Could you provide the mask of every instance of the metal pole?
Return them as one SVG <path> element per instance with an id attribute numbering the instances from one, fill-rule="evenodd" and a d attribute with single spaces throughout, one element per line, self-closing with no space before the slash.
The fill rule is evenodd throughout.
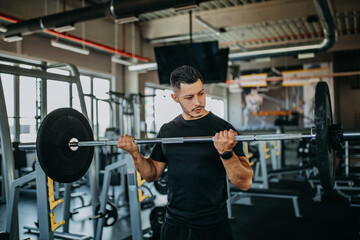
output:
<path id="1" fill-rule="evenodd" d="M 133 95 L 132 101 L 133 107 L 134 125 L 135 134 L 134 136 L 138 138 L 142 137 L 141 136 L 141 125 L 140 112 L 140 108 L 141 100 L 139 95 Z"/>
<path id="2" fill-rule="evenodd" d="M 18 75 L 14 75 L 14 80 L 13 78 L 14 86 L 14 142 L 20 142 L 20 92 L 19 94 L 20 88 L 20 78 Z"/>
<path id="3" fill-rule="evenodd" d="M 1 78 L 0 76 L 0 107 L 1 111 L 0 118 L 0 135 L 2 155 L 2 173 L 5 189 L 6 202 L 8 207 L 9 202 L 9 198 L 11 186 L 11 184 L 14 180 L 14 172 L 15 168 L 14 163 L 14 158 L 12 148 L 9 125 L 8 122 L 8 118 L 5 101 Z"/>
<path id="4" fill-rule="evenodd" d="M 227 190 L 228 198 L 226 202 L 227 203 L 228 219 L 235 219 L 235 218 L 232 213 L 232 198 L 230 188 L 230 183 L 228 177 L 229 176 L 226 176 Z"/>
<path id="5" fill-rule="evenodd" d="M 127 164 L 127 170 L 128 186 L 130 214 L 131 229 L 132 235 L 132 239 L 142 240 L 143 238 L 142 234 L 141 215 L 140 213 L 141 211 L 138 195 L 138 190 L 137 179 L 136 170 L 134 166 L 130 164 Z"/>
<path id="6" fill-rule="evenodd" d="M 360 132 L 344 132 L 343 135 L 343 139 L 346 140 L 360 140 Z"/>
<path id="7" fill-rule="evenodd" d="M 93 130 L 95 126 L 94 113 L 94 102 L 93 98 L 90 97 L 90 116 L 92 128 Z M 91 77 L 90 80 L 90 95 L 93 95 L 93 77 Z"/>
<path id="8" fill-rule="evenodd" d="M 64 183 L 65 188 L 64 195 L 63 215 L 65 222 L 65 223 L 63 226 L 63 232 L 65 233 L 69 233 L 70 212 L 70 208 L 71 202 L 70 204 L 71 198 L 71 185 L 70 183 L 66 183 L 65 185 Z"/>
<path id="9" fill-rule="evenodd" d="M 40 96 L 40 118 L 41 120 L 44 119 L 47 114 L 47 80 L 43 78 L 41 79 Z"/>
<path id="10" fill-rule="evenodd" d="M 99 102 L 97 98 L 94 98 L 95 102 L 95 114 L 96 130 L 96 139 L 99 139 L 100 135 L 99 137 L 100 132 L 99 127 Z"/>
<path id="11" fill-rule="evenodd" d="M 47 114 L 47 78 L 41 78 L 40 93 L 40 118 L 41 120 L 44 119 Z M 47 70 L 46 62 L 42 62 L 42 70 L 45 71 Z"/>
<path id="12" fill-rule="evenodd" d="M 347 141 L 345 141 L 345 172 L 347 178 L 349 175 L 349 142 Z"/>
<path id="13" fill-rule="evenodd" d="M 72 109 L 73 105 L 73 94 L 72 87 L 72 83 L 69 83 L 69 107 L 71 107 Z"/>
<path id="14" fill-rule="evenodd" d="M 264 140 L 263 142 L 259 142 L 258 148 L 259 146 L 260 164 L 261 172 L 262 184 L 263 188 L 268 189 L 269 187 L 267 171 L 267 166 L 266 159 L 267 161 L 265 149 L 266 147 L 266 143 Z"/>
<path id="15" fill-rule="evenodd" d="M 119 119 L 123 120 L 124 118 L 124 100 L 125 99 L 121 98 L 119 100 Z M 120 135 L 124 135 L 124 125 L 125 127 L 124 121 L 119 121 L 120 123 L 119 122 Z"/>
<path id="16" fill-rule="evenodd" d="M 49 209 L 48 198 L 47 178 L 46 176 L 38 162 L 35 163 L 36 179 L 36 187 L 37 199 L 37 203 L 39 230 L 40 233 L 39 236 L 40 239 L 53 240 L 54 238 L 53 232 L 50 229 Z"/>

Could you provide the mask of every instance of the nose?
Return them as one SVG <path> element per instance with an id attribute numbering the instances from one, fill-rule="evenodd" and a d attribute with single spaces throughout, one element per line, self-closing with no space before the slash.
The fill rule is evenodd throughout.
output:
<path id="1" fill-rule="evenodd" d="M 200 101 L 199 96 L 195 96 L 194 99 L 194 103 L 197 107 L 198 106 L 200 105 Z"/>

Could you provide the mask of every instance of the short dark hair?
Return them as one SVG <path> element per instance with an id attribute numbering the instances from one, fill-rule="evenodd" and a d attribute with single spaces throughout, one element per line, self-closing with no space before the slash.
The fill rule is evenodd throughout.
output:
<path id="1" fill-rule="evenodd" d="M 180 89 L 180 85 L 181 83 L 190 84 L 194 83 L 200 79 L 203 83 L 203 79 L 199 71 L 194 68 L 190 66 L 185 65 L 177 68 L 171 73 L 170 78 L 171 87 L 174 88 Z"/>

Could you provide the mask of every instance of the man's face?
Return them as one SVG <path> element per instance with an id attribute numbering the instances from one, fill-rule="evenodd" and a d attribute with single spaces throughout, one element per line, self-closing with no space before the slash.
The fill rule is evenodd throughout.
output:
<path id="1" fill-rule="evenodd" d="M 180 104 L 181 108 L 182 108 L 183 112 L 182 116 L 187 120 L 191 120 L 198 119 L 204 116 L 208 113 L 205 109 L 206 101 L 206 97 L 202 81 L 199 79 L 195 83 L 191 84 L 186 84 L 180 83 L 180 89 L 175 89 L 173 94 L 171 95 L 174 100 L 175 101 Z"/>

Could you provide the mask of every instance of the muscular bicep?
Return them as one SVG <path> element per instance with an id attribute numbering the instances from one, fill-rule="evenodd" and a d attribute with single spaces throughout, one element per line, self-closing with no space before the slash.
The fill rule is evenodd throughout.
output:
<path id="1" fill-rule="evenodd" d="M 165 168 L 167 164 L 167 163 L 154 160 L 150 158 L 149 158 L 153 164 L 154 168 L 155 166 L 156 172 L 156 176 L 154 180 L 155 181 L 160 178 L 163 173 Z"/>

